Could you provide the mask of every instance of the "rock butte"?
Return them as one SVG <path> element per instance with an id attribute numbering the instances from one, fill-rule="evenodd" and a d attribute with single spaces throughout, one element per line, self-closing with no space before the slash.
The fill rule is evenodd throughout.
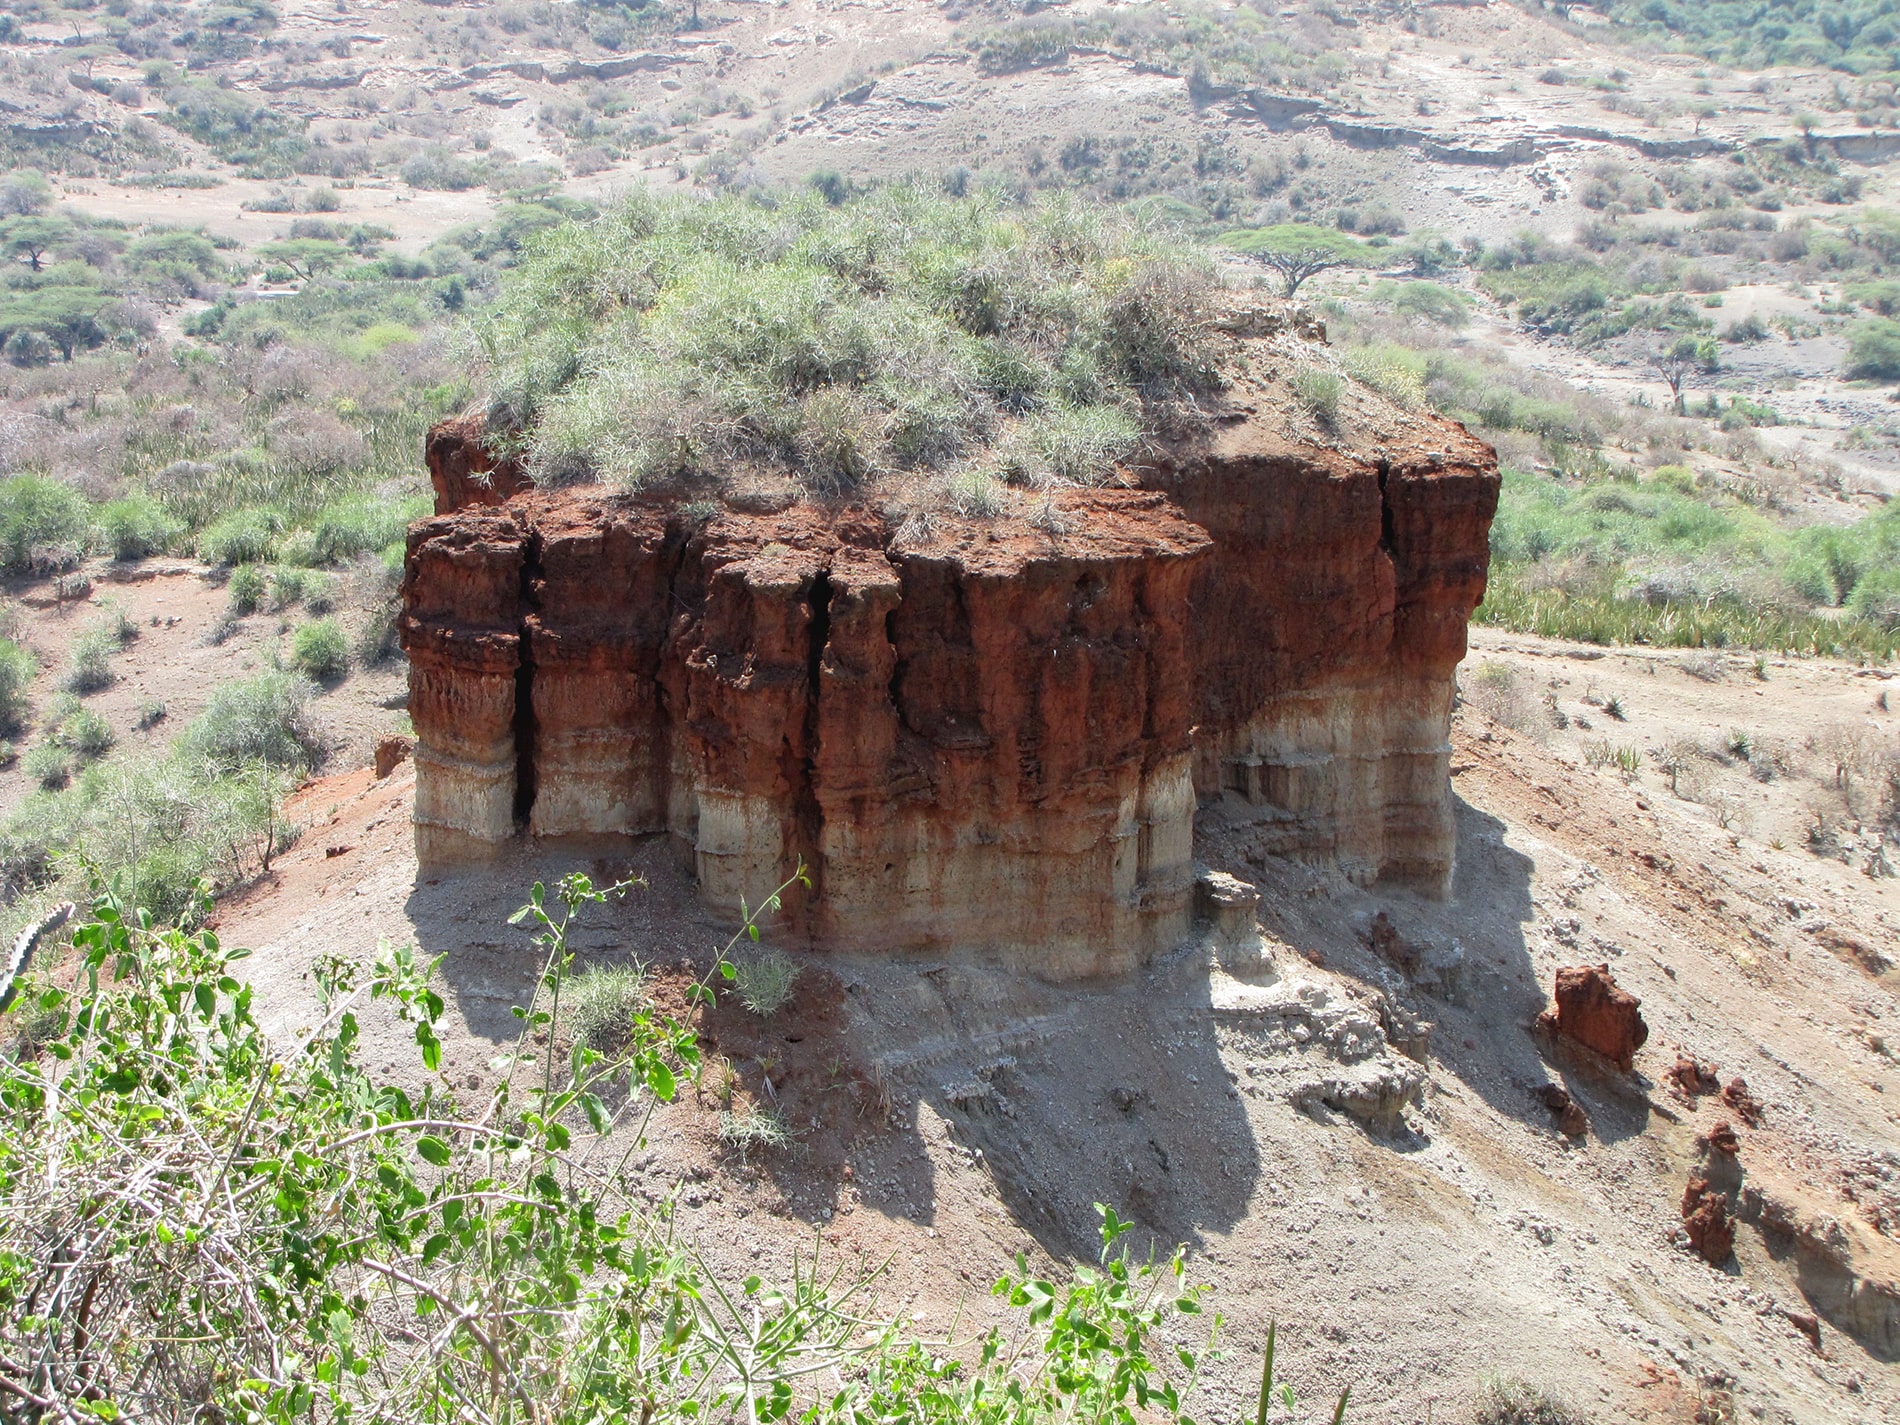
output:
<path id="1" fill-rule="evenodd" d="M 956 951 L 1058 979 L 1119 972 L 1179 943 L 1194 920 L 1196 815 L 1244 832 L 1251 852 L 1334 864 L 1354 879 L 1445 892 L 1453 865 L 1448 721 L 1468 617 L 1483 595 L 1498 482 L 1494 452 L 1453 423 L 1408 415 L 1404 435 L 1365 457 L 1285 434 L 1242 406 L 1131 474 L 1136 488 L 1059 490 L 1051 522 L 940 516 L 916 539 L 866 505 L 748 501 L 710 516 L 673 498 L 582 488 L 548 492 L 484 453 L 478 418 L 443 423 L 427 443 L 438 513 L 410 530 L 400 633 L 411 664 L 418 860 L 428 874 L 481 861 L 524 833 L 581 847 L 666 833 L 691 855 L 706 905 L 736 916 L 806 865 L 812 885 L 786 897 L 790 927 L 819 947 L 859 952 Z"/>

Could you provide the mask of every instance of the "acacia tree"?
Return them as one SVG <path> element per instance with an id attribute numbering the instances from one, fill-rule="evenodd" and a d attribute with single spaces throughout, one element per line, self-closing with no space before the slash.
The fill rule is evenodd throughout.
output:
<path id="1" fill-rule="evenodd" d="M 1253 258 L 1276 273 L 1282 281 L 1284 296 L 1288 298 L 1295 296 L 1300 286 L 1309 278 L 1324 270 L 1343 265 L 1347 259 L 1336 251 L 1316 246 L 1280 251 L 1262 251 L 1252 254 Z"/>
<path id="2" fill-rule="evenodd" d="M 1712 372 L 1719 367 L 1719 351 L 1713 339 L 1685 335 L 1677 338 L 1667 346 L 1652 349 L 1648 354 L 1648 363 L 1668 385 L 1677 414 L 1685 413 L 1683 387 L 1697 375 Z"/>
<path id="3" fill-rule="evenodd" d="M 75 230 L 71 223 L 62 218 L 37 214 L 30 214 L 11 218 L 0 224 L 0 245 L 8 255 L 23 260 L 33 272 L 41 272 L 48 252 L 74 238 Z"/>
<path id="4" fill-rule="evenodd" d="M 1348 235 L 1335 230 L 1304 223 L 1290 223 L 1256 230 L 1246 235 L 1245 254 L 1279 276 L 1283 297 L 1294 297 L 1304 282 L 1321 271 L 1359 262 L 1366 246 Z"/>

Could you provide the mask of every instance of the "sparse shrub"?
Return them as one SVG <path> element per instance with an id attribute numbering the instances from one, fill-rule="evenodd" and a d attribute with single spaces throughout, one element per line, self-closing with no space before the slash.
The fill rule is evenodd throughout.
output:
<path id="1" fill-rule="evenodd" d="M 1550 720 L 1540 710 L 1525 679 L 1508 663 L 1486 662 L 1478 665 L 1469 674 L 1465 696 L 1469 702 L 1491 721 L 1526 734 L 1535 734 L 1544 730 Z"/>
<path id="2" fill-rule="evenodd" d="M 1295 396 L 1309 413 L 1323 423 L 1331 424 L 1336 418 L 1345 387 L 1343 379 L 1336 373 L 1318 367 L 1306 367 L 1293 372 L 1291 383 Z"/>
<path id="3" fill-rule="evenodd" d="M 1641 750 L 1632 744 L 1614 744 L 1606 739 L 1596 739 L 1583 748 L 1586 764 L 1595 770 L 1613 766 L 1630 777 L 1640 772 L 1643 756 Z"/>
<path id="4" fill-rule="evenodd" d="M 521 417 L 530 454 L 545 473 L 626 484 L 713 472 L 736 462 L 779 465 L 827 490 L 892 469 L 953 467 L 1000 438 L 1054 479 L 1097 480 L 1129 450 L 1138 415 L 1209 379 L 1214 344 L 1205 310 L 1214 281 L 1210 264 L 1113 211 L 1063 200 L 1028 209 L 1000 209 L 989 195 L 956 200 L 922 181 L 890 184 L 833 205 L 817 193 L 793 193 L 771 208 L 734 199 L 690 203 L 637 194 L 592 223 L 549 231 L 485 316 L 478 338 L 491 357 L 493 398 Z"/>
<path id="5" fill-rule="evenodd" d="M 720 1142 L 735 1151 L 743 1163 L 752 1152 L 781 1150 L 790 1146 L 793 1140 L 782 1116 L 776 1110 L 753 1108 L 742 1112 L 727 1110 L 720 1113 L 718 1134 Z"/>
<path id="6" fill-rule="evenodd" d="M 0 733 L 13 734 L 23 725 L 27 709 L 27 692 L 38 671 L 37 662 L 29 652 L 9 639 L 0 639 Z"/>
<path id="7" fill-rule="evenodd" d="M 1726 676 L 1728 668 L 1727 658 L 1717 653 L 1705 650 L 1684 655 L 1677 663 L 1682 671 L 1702 682 L 1711 683 L 1722 681 Z"/>
<path id="8" fill-rule="evenodd" d="M 374 606 L 359 628 L 352 642 L 352 656 L 357 665 L 366 669 L 375 668 L 398 651 L 398 606 L 392 601 Z"/>
<path id="9" fill-rule="evenodd" d="M 303 603 L 305 610 L 314 616 L 329 615 L 336 607 L 335 581 L 328 576 L 313 572 L 306 575 L 303 588 Z"/>
<path id="10" fill-rule="evenodd" d="M 320 681 L 328 681 L 341 677 L 348 669 L 348 644 L 344 632 L 334 619 L 324 618 L 305 624 L 296 630 L 292 640 L 291 660 L 294 666 L 307 677 Z"/>
<path id="11" fill-rule="evenodd" d="M 391 499 L 368 494 L 345 497 L 323 507 L 311 529 L 313 564 L 341 565 L 361 554 L 379 550 L 403 539 L 409 522 L 429 511 L 430 503 L 426 498 Z"/>
<path id="12" fill-rule="evenodd" d="M 1101 405 L 1042 412 L 1025 423 L 1013 453 L 1030 483 L 1092 483 L 1131 454 L 1141 435 L 1138 424 L 1122 411 Z"/>
<path id="13" fill-rule="evenodd" d="M 271 573 L 269 581 L 273 608 L 280 611 L 293 606 L 303 599 L 306 585 L 306 570 L 293 566 L 280 566 Z"/>
<path id="14" fill-rule="evenodd" d="M 733 991 L 748 1011 L 761 1017 L 771 1017 L 789 1001 L 800 973 L 799 966 L 785 953 L 774 948 L 764 948 L 739 956 L 734 956 L 731 961 Z"/>
<path id="15" fill-rule="evenodd" d="M 64 720 L 60 728 L 60 738 L 82 763 L 92 761 L 104 755 L 112 746 L 114 737 L 107 719 L 94 710 L 83 708 Z"/>
<path id="16" fill-rule="evenodd" d="M 1476 1404 L 1475 1425 L 1583 1425 L 1582 1418 L 1563 1403 L 1541 1389 L 1520 1381 L 1494 1374 L 1485 1378 L 1479 1389 Z"/>
<path id="17" fill-rule="evenodd" d="M 282 528 L 282 520 L 271 511 L 260 509 L 244 509 L 227 514 L 206 528 L 198 537 L 198 555 L 207 563 L 215 565 L 240 565 L 260 562 L 268 558 L 275 540 Z"/>
<path id="18" fill-rule="evenodd" d="M 476 168 L 444 149 L 437 147 L 414 154 L 401 164 L 400 177 L 413 188 L 442 191 L 461 191 L 479 186 L 483 179 Z"/>
<path id="19" fill-rule="evenodd" d="M 1753 739 L 1747 731 L 1739 728 L 1730 728 L 1724 739 L 1724 749 L 1731 758 L 1745 762 L 1751 761 L 1753 750 Z"/>
<path id="20" fill-rule="evenodd" d="M 1412 410 L 1426 406 L 1425 379 L 1427 364 L 1424 358 L 1391 344 L 1358 348 L 1347 353 L 1344 363 L 1352 376 L 1381 393 L 1396 404 Z"/>
<path id="21" fill-rule="evenodd" d="M 272 673 L 224 684 L 214 691 L 203 712 L 190 724 L 180 738 L 180 752 L 226 774 L 259 760 L 273 767 L 301 771 L 315 764 L 323 746 L 308 709 L 313 690 L 307 681 L 287 674 Z"/>
<path id="22" fill-rule="evenodd" d="M 1006 497 L 1000 484 L 984 471 L 968 471 L 954 477 L 945 485 L 946 495 L 951 508 L 959 515 L 969 518 L 993 518 L 1007 509 Z"/>
<path id="23" fill-rule="evenodd" d="M 57 790 L 66 786 L 71 778 L 72 768 L 70 756 L 65 748 L 50 740 L 41 742 L 29 749 L 22 760 L 23 771 L 44 790 Z"/>
<path id="24" fill-rule="evenodd" d="M 1602 706 L 1606 714 L 1617 721 L 1627 721 L 1626 707 L 1620 694 L 1613 694 L 1604 700 Z"/>
<path id="25" fill-rule="evenodd" d="M 621 1048 L 634 1031 L 634 1018 L 645 1002 L 645 973 L 639 965 L 592 966 L 564 982 L 561 1005 L 575 1039 L 598 1051 L 608 1054 Z"/>
<path id="26" fill-rule="evenodd" d="M 228 611 L 233 616 L 242 617 L 255 612 L 261 604 L 267 585 L 267 577 L 262 567 L 254 563 L 243 563 L 233 570 L 227 584 Z"/>
<path id="27" fill-rule="evenodd" d="M 148 730 L 167 718 L 168 714 L 167 707 L 162 701 L 149 700 L 141 703 L 135 721 L 135 728 L 140 731 Z"/>
<path id="28" fill-rule="evenodd" d="M 95 629 L 82 633 L 75 639 L 71 648 L 64 686 L 72 692 L 83 694 L 97 692 L 109 686 L 114 680 L 110 659 L 120 648 L 119 642 L 105 631 Z"/>
<path id="29" fill-rule="evenodd" d="M 119 560 L 137 560 L 163 552 L 179 531 L 179 526 L 155 500 L 143 495 L 132 495 L 103 504 L 98 508 L 96 521 L 103 545 Z"/>

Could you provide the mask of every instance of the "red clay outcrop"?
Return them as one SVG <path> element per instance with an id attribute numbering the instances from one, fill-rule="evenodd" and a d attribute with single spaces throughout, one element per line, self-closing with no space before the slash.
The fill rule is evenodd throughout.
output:
<path id="1" fill-rule="evenodd" d="M 1551 1031 L 1602 1056 L 1626 1074 L 1633 1068 L 1634 1055 L 1648 1039 L 1648 1026 L 1639 1013 L 1640 1000 L 1616 985 L 1607 965 L 1560 967 L 1555 976 L 1555 1006 L 1539 1018 Z"/>
<path id="2" fill-rule="evenodd" d="M 1735 1227 L 1726 1197 L 1712 1187 L 1708 1179 L 1694 1176 L 1687 1184 L 1681 1208 L 1685 1230 L 1694 1249 L 1712 1266 L 1721 1267 L 1733 1254 Z"/>
<path id="3" fill-rule="evenodd" d="M 1044 524 L 938 515 L 920 538 L 862 504 L 712 513 L 654 496 L 523 488 L 521 472 L 482 455 L 474 423 L 445 423 L 428 442 L 440 513 L 411 528 L 400 635 L 411 660 L 419 857 L 427 869 L 479 858 L 519 834 L 587 840 L 669 834 L 692 856 L 706 903 L 729 912 L 759 901 L 803 863 L 813 883 L 787 906 L 815 944 L 864 952 L 959 948 L 1062 977 L 1118 971 L 1178 942 L 1192 922 L 1196 811 L 1254 830 L 1262 852 L 1328 860 L 1366 883 L 1382 877 L 1442 892 L 1452 869 L 1448 716 L 1466 620 L 1481 596 L 1498 481 L 1491 451 L 1450 423 L 1428 422 L 1437 448 L 1371 460 L 1268 438 L 1243 417 L 1212 440 L 1139 473 L 1143 488 L 1057 491 Z"/>

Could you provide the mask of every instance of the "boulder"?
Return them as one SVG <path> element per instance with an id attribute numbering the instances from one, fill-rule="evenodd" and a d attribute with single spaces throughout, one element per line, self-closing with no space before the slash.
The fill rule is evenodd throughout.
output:
<path id="1" fill-rule="evenodd" d="M 1639 1012 L 1640 1000 L 1615 984 L 1607 965 L 1558 968 L 1555 978 L 1555 1005 L 1540 1017 L 1540 1022 L 1555 1034 L 1590 1049 L 1626 1073 L 1632 1069 L 1635 1052 L 1647 1041 L 1648 1027 Z"/>

